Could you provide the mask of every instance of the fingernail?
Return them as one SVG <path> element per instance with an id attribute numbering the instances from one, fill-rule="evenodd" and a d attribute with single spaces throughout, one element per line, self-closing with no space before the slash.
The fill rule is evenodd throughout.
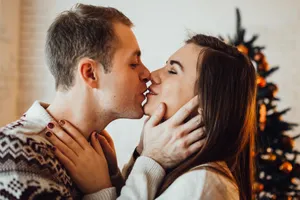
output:
<path id="1" fill-rule="evenodd" d="M 203 113 L 203 109 L 199 107 L 198 109 L 198 113 L 201 114 Z"/>
<path id="2" fill-rule="evenodd" d="M 57 149 L 55 148 L 57 147 L 53 146 L 51 147 L 52 151 L 55 151 Z"/>
<path id="3" fill-rule="evenodd" d="M 48 123 L 47 127 L 51 129 L 55 128 L 54 127 L 54 124 L 50 122 L 51 123 Z"/>
<path id="4" fill-rule="evenodd" d="M 53 136 L 52 135 L 52 133 L 50 132 L 46 132 L 46 136 L 49 137 Z"/>
<path id="5" fill-rule="evenodd" d="M 59 125 L 63 126 L 65 123 L 65 121 L 64 120 L 60 120 L 59 123 Z"/>

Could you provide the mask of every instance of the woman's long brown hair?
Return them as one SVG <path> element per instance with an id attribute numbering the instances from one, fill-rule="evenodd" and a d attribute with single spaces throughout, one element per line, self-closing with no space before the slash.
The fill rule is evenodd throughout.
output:
<path id="1" fill-rule="evenodd" d="M 157 195 L 158 196 L 164 192 L 178 177 L 196 166 L 211 162 L 222 161 L 226 162 L 233 176 L 232 181 L 236 182 L 239 192 L 240 200 L 247 200 L 251 199 L 252 193 L 253 171 L 254 167 L 253 159 L 251 155 L 254 145 L 254 136 L 256 132 L 256 74 L 255 69 L 250 60 L 234 47 L 226 44 L 214 37 L 199 34 L 194 36 L 186 42 L 201 46 L 203 49 L 199 55 L 197 67 L 197 72 L 198 76 L 195 85 L 195 93 L 199 95 L 200 108 L 203 110 L 203 120 L 205 128 L 205 141 L 200 151 L 180 164 L 180 165 L 168 172 Z"/>

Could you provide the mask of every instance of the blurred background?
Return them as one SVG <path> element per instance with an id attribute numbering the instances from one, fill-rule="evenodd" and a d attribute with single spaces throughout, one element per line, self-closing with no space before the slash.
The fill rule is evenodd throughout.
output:
<path id="1" fill-rule="evenodd" d="M 268 59 L 269 64 L 281 67 L 268 80 L 276 83 L 279 89 L 277 95 L 281 100 L 278 104 L 278 110 L 291 106 L 291 110 L 285 115 L 283 120 L 300 123 L 300 55 L 300 1 L 296 0 L 229 0 L 225 1 L 219 0 L 154 0 L 150 1 L 134 0 L 88 0 L 84 1 L 68 0 L 61 1 L 49 0 L 0 0 L 0 126 L 15 120 L 26 111 L 35 100 L 39 100 L 50 103 L 54 95 L 54 81 L 45 63 L 44 54 L 44 45 L 47 28 L 58 13 L 70 8 L 77 3 L 81 3 L 114 7 L 120 10 L 132 20 L 135 25 L 134 30 L 143 54 L 142 59 L 144 63 L 151 71 L 161 67 L 172 53 L 182 46 L 190 33 L 203 33 L 217 36 L 221 35 L 226 37 L 235 34 L 236 22 L 235 8 L 239 7 L 243 20 L 243 25 L 247 30 L 245 38 L 250 39 L 253 34 L 259 34 L 256 44 L 267 46 L 263 53 Z M 144 120 L 118 120 L 109 125 L 107 129 L 114 139 L 118 154 L 119 165 L 123 166 L 128 160 L 139 139 L 143 121 Z M 295 135 L 300 132 L 299 126 L 288 134 Z M 295 144 L 295 149 L 300 149 L 300 139 Z"/>

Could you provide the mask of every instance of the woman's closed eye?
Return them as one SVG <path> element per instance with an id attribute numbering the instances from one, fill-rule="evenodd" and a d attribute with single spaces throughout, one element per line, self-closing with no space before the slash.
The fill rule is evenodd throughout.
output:
<path id="1" fill-rule="evenodd" d="M 173 75 L 178 73 L 177 72 L 175 69 L 174 69 L 168 69 L 168 73 Z"/>

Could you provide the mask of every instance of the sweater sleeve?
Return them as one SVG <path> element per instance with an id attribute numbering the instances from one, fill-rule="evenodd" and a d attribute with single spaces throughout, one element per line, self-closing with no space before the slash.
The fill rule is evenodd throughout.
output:
<path id="1" fill-rule="evenodd" d="M 62 167 L 46 144 L 38 142 L 33 139 L 29 138 L 22 140 L 12 135 L 6 135 L 0 132 L 0 196 L 7 200 L 18 199 L 72 199 L 71 192 L 72 183 L 66 172 Z"/>
<path id="2" fill-rule="evenodd" d="M 150 158 L 142 156 L 137 159 L 127 180 L 125 185 L 121 191 L 121 195 L 116 199 L 121 200 L 139 200 L 143 199 L 148 200 L 153 200 L 157 191 L 158 187 L 162 181 L 165 175 L 165 171 L 159 164 Z M 113 189 L 107 188 L 109 189 L 102 190 L 91 195 L 84 196 L 84 200 L 115 200 L 116 194 Z"/>

